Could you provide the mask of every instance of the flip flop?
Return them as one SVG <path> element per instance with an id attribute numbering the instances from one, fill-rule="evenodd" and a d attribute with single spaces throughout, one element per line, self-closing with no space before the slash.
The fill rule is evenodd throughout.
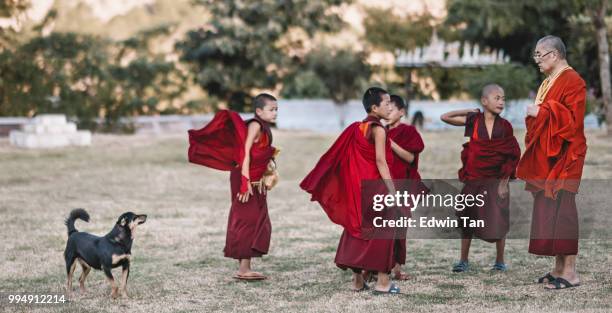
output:
<path id="1" fill-rule="evenodd" d="M 536 283 L 540 284 L 545 283 L 550 283 L 556 279 L 554 276 L 552 276 L 550 272 L 544 276 L 537 279 Z M 545 279 L 547 280 L 546 282 L 544 281 Z"/>
<path id="2" fill-rule="evenodd" d="M 460 261 L 456 263 L 455 263 L 452 269 L 452 272 L 459 273 L 463 272 L 467 272 L 469 269 L 469 262 L 467 261 Z"/>
<path id="3" fill-rule="evenodd" d="M 491 269 L 491 271 L 497 271 L 506 272 L 508 269 L 507 265 L 504 263 L 497 263 L 497 261 Z"/>
<path id="4" fill-rule="evenodd" d="M 557 277 L 556 279 L 548 283 L 553 285 L 554 287 L 555 288 L 551 288 L 545 287 L 545 289 L 552 290 L 557 290 L 571 288 L 580 286 L 580 283 L 572 284 L 568 281 L 560 277 Z"/>
<path id="5" fill-rule="evenodd" d="M 254 276 L 248 276 L 237 274 L 233 276 L 232 277 L 232 278 L 240 280 L 249 281 L 256 281 L 263 280 L 267 279 L 267 277 L 263 275 L 259 276 L 260 275 Z"/>
<path id="6" fill-rule="evenodd" d="M 374 295 L 378 295 L 393 294 L 400 294 L 400 288 L 398 287 L 393 283 L 391 283 L 390 289 L 387 291 L 381 291 L 374 289 L 373 292 Z"/>

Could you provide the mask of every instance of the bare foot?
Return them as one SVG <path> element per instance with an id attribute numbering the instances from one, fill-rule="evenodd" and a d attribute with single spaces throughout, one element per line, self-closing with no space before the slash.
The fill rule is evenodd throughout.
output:
<path id="1" fill-rule="evenodd" d="M 358 291 L 364 289 L 365 283 L 365 282 L 362 275 L 360 274 L 354 274 L 352 280 L 352 284 L 351 289 L 355 291 Z"/>
<path id="2" fill-rule="evenodd" d="M 412 277 L 406 273 L 400 271 L 398 272 L 394 272 L 393 279 L 401 281 L 408 280 Z"/>

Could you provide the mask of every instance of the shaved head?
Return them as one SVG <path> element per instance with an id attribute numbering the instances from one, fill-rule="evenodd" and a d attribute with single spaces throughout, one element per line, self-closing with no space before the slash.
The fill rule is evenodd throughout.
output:
<path id="1" fill-rule="evenodd" d="M 488 84 L 484 86 L 482 90 L 481 95 L 482 98 L 486 98 L 491 92 L 499 90 L 503 92 L 503 88 L 500 85 L 492 83 L 493 84 Z"/>
<path id="2" fill-rule="evenodd" d="M 536 45 L 537 46 L 541 46 L 546 48 L 546 50 L 553 50 L 557 52 L 559 56 L 560 59 L 566 59 L 566 47 L 560 37 L 549 35 L 539 39 Z"/>

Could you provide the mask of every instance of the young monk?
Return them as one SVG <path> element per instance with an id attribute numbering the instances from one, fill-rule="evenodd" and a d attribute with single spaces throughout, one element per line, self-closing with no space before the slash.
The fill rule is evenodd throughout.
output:
<path id="1" fill-rule="evenodd" d="M 505 104 L 504 90 L 497 84 L 489 84 L 483 88 L 481 98 L 483 113 L 476 109 L 452 111 L 442 115 L 441 120 L 454 126 L 465 126 L 465 136 L 470 137 L 470 141 L 464 145 L 461 155 L 463 166 L 459 171 L 459 178 L 464 184 L 461 194 L 484 195 L 484 205 L 480 206 L 474 205 L 457 212 L 457 217 L 467 217 L 471 220 L 484 220 L 485 228 L 476 228 L 462 227 L 462 236 L 460 260 L 453 267 L 453 272 L 466 272 L 469 268 L 468 255 L 473 235 L 489 242 L 495 242 L 497 251 L 495 263 L 492 270 L 507 271 L 507 266 L 504 261 L 505 237 L 509 228 L 509 190 L 508 185 L 509 179 L 514 179 L 516 167 L 520 156 L 520 148 L 516 139 L 513 134 L 513 129 L 510 123 L 500 116 Z"/>
<path id="2" fill-rule="evenodd" d="M 217 113 L 211 122 L 201 129 L 189 131 L 189 161 L 198 164 L 216 169 L 230 171 L 231 194 L 232 198 L 224 252 L 225 257 L 238 260 L 239 266 L 234 278 L 244 280 L 266 280 L 266 276 L 251 269 L 251 258 L 260 257 L 268 252 L 271 234 L 271 225 L 268 213 L 266 193 L 272 186 L 268 182 L 269 175 L 275 175 L 268 170 L 274 164 L 274 157 L 277 151 L 272 145 L 272 136 L 270 124 L 275 122 L 278 108 L 276 97 L 263 93 L 256 96 L 253 100 L 255 115 L 253 119 L 245 121 L 235 112 L 224 110 Z"/>
<path id="3" fill-rule="evenodd" d="M 420 135 L 415 127 L 402 122 L 403 117 L 406 116 L 407 107 L 403 98 L 397 95 L 391 95 L 391 112 L 387 121 L 388 134 L 393 152 L 394 160 L 390 169 L 393 180 L 409 180 L 407 187 L 410 187 L 411 191 L 418 194 L 422 190 L 427 191 L 427 188 L 420 181 L 421 177 L 418 171 L 418 163 L 419 155 L 424 149 L 424 144 Z M 401 272 L 401 265 L 405 264 L 406 256 L 406 242 L 405 238 L 401 238 L 396 241 L 396 263 L 393 269 L 393 278 L 397 280 L 406 280 L 410 277 L 405 273 Z M 408 209 L 403 214 L 409 218 L 411 214 Z"/>
<path id="4" fill-rule="evenodd" d="M 311 201 L 318 201 L 331 220 L 331 221 L 344 227 L 335 258 L 335 262 L 338 267 L 345 270 L 350 268 L 353 272 L 352 283 L 352 290 L 361 291 L 369 289 L 362 275 L 362 271 L 365 270 L 378 273 L 375 289 L 375 293 L 399 293 L 399 288 L 391 282 L 389 273 L 395 264 L 394 247 L 394 239 L 365 239 L 362 233 L 362 214 L 366 214 L 371 208 L 362 211 L 361 187 L 364 180 L 378 180 L 383 179 L 388 192 L 395 193 L 388 164 L 393 159 L 386 131 L 379 120 L 388 118 L 390 111 L 390 96 L 384 89 L 373 87 L 367 90 L 363 97 L 363 103 L 367 116 L 363 121 L 354 123 L 347 127 L 333 145 L 321 158 L 315 167 L 300 184 L 301 188 L 312 195 Z"/>

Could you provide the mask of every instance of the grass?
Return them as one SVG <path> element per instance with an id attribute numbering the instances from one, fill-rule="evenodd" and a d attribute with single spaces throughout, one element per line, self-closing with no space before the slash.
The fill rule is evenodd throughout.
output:
<path id="1" fill-rule="evenodd" d="M 163 312 L 260 311 L 311 312 L 467 311 L 474 312 L 528 311 L 550 312 L 567 311 L 609 312 L 611 308 L 612 279 L 610 273 L 612 240 L 606 239 L 580 241 L 579 269 L 583 287 L 557 292 L 546 291 L 530 281 L 549 270 L 553 259 L 533 256 L 527 253 L 527 239 L 508 239 L 506 253 L 510 269 L 507 273 L 490 274 L 489 268 L 494 259 L 494 245 L 474 240 L 471 258 L 472 272 L 456 275 L 449 270 L 458 255 L 459 243 L 455 240 L 435 240 L 409 239 L 406 271 L 415 278 L 398 284 L 406 295 L 391 297 L 349 292 L 350 273 L 336 269 L 333 260 L 341 229 L 329 221 L 321 209 L 297 186 L 335 137 L 302 132 L 275 132 L 275 144 L 283 149 L 279 161 L 282 182 L 268 195 L 273 231 L 270 255 L 254 261 L 255 268 L 269 275 L 270 280 L 250 283 L 234 281 L 231 276 L 236 269 L 236 262 L 222 256 L 229 203 L 228 174 L 189 164 L 186 160 L 186 136 L 125 136 L 95 135 L 92 147 L 33 151 L 9 147 L 7 139 L 0 139 L 0 246 L 0 292 L 64 292 L 66 275 L 62 256 L 67 232 L 62 222 L 72 208 L 85 207 L 91 215 L 90 223 L 77 222 L 77 229 L 102 235 L 109 231 L 118 216 L 128 210 L 149 215 L 148 221 L 140 228 L 133 249 L 133 266 L 129 281 L 130 299 L 111 300 L 109 287 L 100 271 L 95 271 L 87 278 L 88 292 L 82 295 L 77 292 L 71 304 L 39 307 L 0 307 L 8 312 L 20 311 L 61 312 Z M 424 134 L 426 149 L 421 158 L 421 173 L 424 178 L 454 178 L 459 164 L 459 151 L 463 138 L 459 131 Z M 612 142 L 590 132 L 587 159 L 584 171 L 584 178 L 612 178 Z M 523 133 L 516 134 L 522 141 Z"/>

